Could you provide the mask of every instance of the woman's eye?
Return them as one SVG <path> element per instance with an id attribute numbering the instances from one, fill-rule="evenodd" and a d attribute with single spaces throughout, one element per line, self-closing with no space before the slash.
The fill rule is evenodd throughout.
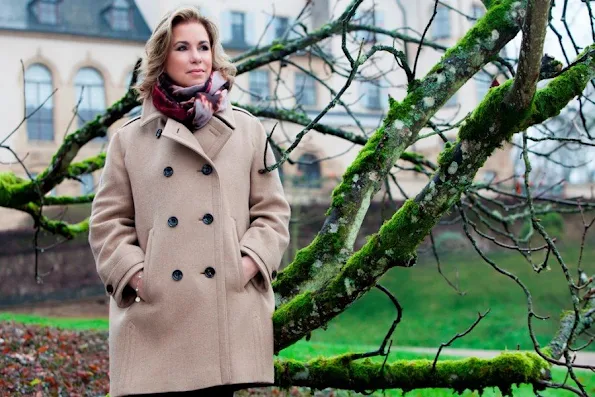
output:
<path id="1" fill-rule="evenodd" d="M 186 50 L 186 46 L 182 46 L 184 45 L 177 47 L 178 48 L 175 50 L 180 51 Z"/>
<path id="2" fill-rule="evenodd" d="M 205 46 L 200 47 L 200 49 L 204 51 L 208 51 L 209 49 L 209 47 L 205 45 Z"/>

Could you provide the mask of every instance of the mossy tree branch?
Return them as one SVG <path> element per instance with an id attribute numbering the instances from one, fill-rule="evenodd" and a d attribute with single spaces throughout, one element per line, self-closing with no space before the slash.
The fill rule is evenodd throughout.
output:
<path id="1" fill-rule="evenodd" d="M 486 97 L 461 128 L 457 144 L 441 153 L 439 168 L 428 185 L 412 200 L 408 200 L 394 216 L 382 226 L 378 233 L 371 236 L 363 247 L 348 259 L 347 263 L 324 285 L 312 291 L 303 292 L 278 308 L 274 315 L 276 352 L 281 350 L 302 338 L 307 333 L 324 325 L 370 289 L 387 270 L 395 266 L 408 266 L 414 262 L 417 247 L 441 218 L 459 199 L 461 194 L 471 183 L 476 173 L 486 160 L 502 143 L 510 139 L 514 133 L 527 128 L 530 122 L 539 123 L 558 114 L 572 98 L 581 94 L 587 84 L 595 75 L 594 45 L 584 52 L 589 55 L 553 80 L 547 86 L 536 93 L 532 106 L 528 111 L 511 115 L 508 103 L 502 102 L 510 92 L 513 80 L 491 89 Z"/>
<path id="2" fill-rule="evenodd" d="M 295 259 L 279 276 L 274 285 L 277 302 L 286 302 L 301 292 L 315 290 L 328 282 L 351 256 L 353 245 L 373 196 L 380 188 L 387 174 L 428 121 L 460 87 L 487 63 L 497 57 L 500 49 L 518 33 L 522 20 L 518 10 L 524 10 L 524 3 L 517 1 L 505 0 L 493 6 L 455 46 L 448 50 L 439 63 L 433 67 L 423 80 L 412 82 L 409 87 L 409 93 L 401 103 L 391 100 L 389 111 L 383 122 L 383 126 L 370 138 L 356 159 L 346 171 L 339 186 L 333 191 L 332 202 L 323 226 L 311 244 L 298 252 Z"/>
<path id="3" fill-rule="evenodd" d="M 406 392 L 412 390 L 426 388 L 448 388 L 460 392 L 467 390 L 477 390 L 481 392 L 486 388 L 497 387 L 505 395 L 511 395 L 513 385 L 530 384 L 537 390 L 544 388 L 541 382 L 549 380 L 551 376 L 549 364 L 534 353 L 508 352 L 492 359 L 483 359 L 471 358 L 459 360 L 449 360 L 439 361 L 433 371 L 431 360 L 408 360 L 385 364 L 374 362 L 369 359 L 353 361 L 350 354 L 329 358 L 320 358 L 304 363 L 293 360 L 275 360 L 275 383 L 281 387 L 304 386 L 320 389 L 328 388 L 345 389 L 363 392 L 371 390 L 400 389 Z"/>

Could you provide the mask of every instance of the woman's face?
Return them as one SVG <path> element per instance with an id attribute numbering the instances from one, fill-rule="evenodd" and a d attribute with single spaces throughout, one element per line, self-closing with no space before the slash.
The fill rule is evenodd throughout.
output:
<path id="1" fill-rule="evenodd" d="M 166 60 L 165 67 L 165 71 L 175 83 L 181 86 L 186 87 L 204 83 L 210 76 L 212 69 L 212 56 L 211 45 L 208 34 L 204 26 L 198 22 L 186 22 L 175 25 L 172 31 L 173 35 L 169 51 Z"/>

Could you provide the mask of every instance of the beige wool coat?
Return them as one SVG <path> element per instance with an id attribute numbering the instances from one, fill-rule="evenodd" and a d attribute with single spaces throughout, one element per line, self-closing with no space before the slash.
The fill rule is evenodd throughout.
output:
<path id="1" fill-rule="evenodd" d="M 228 106 L 226 110 L 213 116 L 206 126 L 193 133 L 182 124 L 161 114 L 148 99 L 144 101 L 142 115 L 120 128 L 111 138 L 89 221 L 89 241 L 96 263 L 98 273 L 110 297 L 109 320 L 110 393 L 112 397 L 130 394 L 184 391 L 229 384 L 270 384 L 274 382 L 272 314 L 275 304 L 271 285 L 289 241 L 288 227 L 290 211 L 277 171 L 262 174 L 266 140 L 266 133 L 259 120 L 243 109 Z M 260 273 L 244 285 L 241 255 L 248 255 L 257 263 Z M 139 269 L 144 269 L 142 300 L 135 303 L 135 292 L 126 284 Z M 274 164 L 274 155 L 268 145 L 267 164 Z"/>

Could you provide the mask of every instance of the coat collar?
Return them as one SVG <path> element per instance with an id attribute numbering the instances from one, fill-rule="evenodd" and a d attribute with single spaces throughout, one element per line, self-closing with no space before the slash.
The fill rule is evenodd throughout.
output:
<path id="1" fill-rule="evenodd" d="M 193 133 L 183 124 L 171 118 L 169 118 L 157 110 L 153 104 L 152 100 L 149 98 L 143 101 L 142 111 L 140 121 L 141 128 L 156 119 L 160 119 L 165 122 L 161 135 L 171 139 L 189 148 L 201 156 L 211 160 L 219 153 L 231 136 L 232 132 L 236 126 L 231 105 L 230 103 L 225 110 L 214 115 L 204 127 Z"/>

